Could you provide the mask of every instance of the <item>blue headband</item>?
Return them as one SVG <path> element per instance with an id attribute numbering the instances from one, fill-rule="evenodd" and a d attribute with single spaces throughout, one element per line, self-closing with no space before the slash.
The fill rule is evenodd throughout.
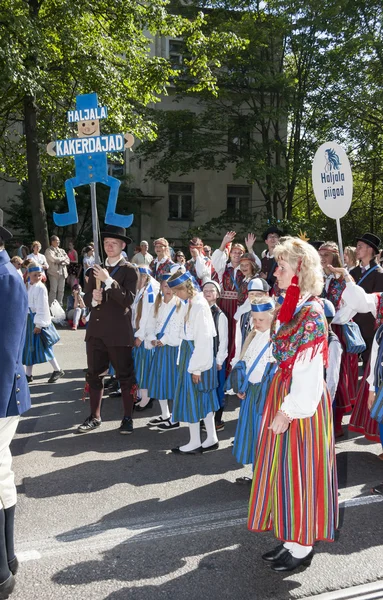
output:
<path id="1" fill-rule="evenodd" d="M 148 267 L 142 266 L 139 267 L 139 272 L 143 274 L 151 275 L 152 272 L 151 271 Z"/>
<path id="2" fill-rule="evenodd" d="M 260 304 L 251 304 L 251 310 L 254 312 L 264 312 L 272 310 L 275 308 L 274 302 L 270 301 L 268 301 L 268 302 Z"/>
<path id="3" fill-rule="evenodd" d="M 31 266 L 27 268 L 28 273 L 35 272 L 42 272 L 42 267 L 38 265 L 33 265 L 35 266 Z"/>
<path id="4" fill-rule="evenodd" d="M 161 281 L 168 281 L 168 279 L 172 276 L 171 273 L 164 273 L 161 277 Z"/>
<path id="5" fill-rule="evenodd" d="M 168 280 L 168 286 L 172 288 L 182 284 L 183 282 L 184 284 L 187 280 L 191 280 L 192 278 L 191 274 L 188 272 L 184 272 L 186 273 L 183 273 L 172 281 Z"/>

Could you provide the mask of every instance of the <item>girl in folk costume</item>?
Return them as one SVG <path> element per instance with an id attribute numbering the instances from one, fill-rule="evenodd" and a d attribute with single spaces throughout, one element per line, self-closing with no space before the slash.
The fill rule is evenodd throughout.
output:
<path id="1" fill-rule="evenodd" d="M 28 268 L 28 276 L 29 280 L 28 291 L 28 299 L 29 313 L 27 319 L 27 325 L 26 336 L 23 354 L 23 363 L 26 367 L 26 376 L 29 383 L 33 381 L 32 370 L 34 365 L 49 362 L 53 368 L 53 372 L 49 378 L 48 383 L 54 383 L 65 374 L 61 369 L 54 355 L 53 346 L 60 338 L 51 320 L 46 286 L 42 282 L 43 268 L 39 265 L 33 262 Z"/>
<path id="2" fill-rule="evenodd" d="M 260 429 L 265 401 L 270 385 L 276 369 L 276 363 L 272 353 L 272 349 L 270 337 L 270 329 L 275 307 L 274 301 L 269 298 L 258 299 L 252 302 L 251 307 L 253 324 L 253 328 L 247 337 L 239 359 L 244 361 L 246 366 L 246 379 L 242 387 L 243 391 L 236 393 L 241 400 L 240 409 L 233 447 L 233 453 L 237 461 L 245 465 L 254 463 L 256 447 Z M 237 483 L 251 483 L 249 477 L 237 478 Z"/>
<path id="3" fill-rule="evenodd" d="M 257 264 L 255 259 L 255 255 L 248 253 L 244 253 L 240 259 L 240 269 L 244 276 L 244 278 L 241 283 L 238 298 L 238 302 L 239 306 L 243 305 L 246 300 L 248 296 L 248 283 L 258 274 L 260 270 Z"/>
<path id="4" fill-rule="evenodd" d="M 211 280 L 212 272 L 212 264 L 210 259 L 205 256 L 203 244 L 202 240 L 199 238 L 192 238 L 189 243 L 189 249 L 192 258 L 188 261 L 187 261 L 185 266 L 195 279 L 200 287 L 201 287 L 206 280 Z"/>
<path id="5" fill-rule="evenodd" d="M 373 442 L 379 442 L 383 445 L 383 426 L 379 425 L 377 421 L 371 418 L 370 411 L 375 394 L 375 386 L 378 378 L 377 359 L 380 355 L 380 348 L 383 343 L 383 339 L 381 326 L 383 323 L 383 293 L 374 293 L 370 294 L 364 291 L 362 287 L 356 284 L 351 276 L 346 269 L 334 268 L 332 272 L 343 275 L 346 281 L 346 287 L 342 298 L 348 308 L 353 311 L 351 315 L 358 313 L 362 314 L 371 313 L 375 320 L 376 333 L 373 343 L 370 362 L 370 368 L 367 375 L 363 377 L 362 381 L 360 385 L 361 389 L 358 395 L 350 420 L 349 429 L 361 433 L 369 440 Z M 383 453 L 381 456 L 383 460 Z"/>
<path id="6" fill-rule="evenodd" d="M 153 306 L 159 290 L 159 283 L 151 277 L 149 268 L 141 265 L 139 268 L 138 290 L 132 308 L 132 322 L 135 340 L 135 346 L 133 354 L 134 360 L 135 372 L 139 390 L 138 394 L 141 400 L 135 405 L 135 410 L 141 411 L 152 407 L 152 402 L 148 395 L 148 379 L 151 362 L 153 355 L 153 349 L 146 349 L 144 342 L 146 338 L 146 328 L 149 316 L 151 306 Z"/>
<path id="7" fill-rule="evenodd" d="M 318 250 L 325 278 L 323 297 L 331 301 L 336 311 L 336 315 L 332 322 L 332 329 L 339 339 L 343 350 L 339 383 L 335 398 L 335 409 L 334 413 L 335 423 L 335 437 L 343 436 L 342 421 L 344 414 L 351 412 L 352 407 L 355 403 L 357 395 L 358 375 L 358 354 L 347 353 L 346 340 L 343 331 L 342 325 L 349 320 L 349 311 L 342 310 L 342 295 L 346 285 L 344 277 L 340 276 L 336 277 L 330 269 L 330 265 L 337 268 L 341 267 L 341 262 L 338 245 L 332 241 L 323 243 Z"/>
<path id="8" fill-rule="evenodd" d="M 170 249 L 168 241 L 164 238 L 160 238 L 154 241 L 154 249 L 157 256 L 150 265 L 150 269 L 154 278 L 159 282 L 163 274 L 170 272 L 170 267 L 174 264 L 171 258 Z"/>
<path id="9" fill-rule="evenodd" d="M 214 423 L 214 411 L 220 409 L 216 389 L 218 384 L 216 367 L 214 357 L 213 341 L 216 334 L 214 322 L 210 308 L 202 293 L 197 293 L 193 285 L 190 273 L 179 271 L 170 277 L 168 284 L 180 299 L 188 302 L 183 306 L 184 316 L 184 321 L 181 331 L 181 342 L 178 360 L 178 376 L 173 405 L 173 420 L 189 423 L 190 441 L 181 447 L 173 448 L 172 452 L 179 454 L 195 454 L 218 448 L 218 440 Z M 207 434 L 206 440 L 201 444 L 200 423 L 202 419 L 205 423 Z"/>
<path id="10" fill-rule="evenodd" d="M 174 423 L 171 419 L 168 402 L 174 398 L 177 376 L 177 358 L 179 346 L 181 342 L 180 337 L 184 318 L 180 302 L 166 282 L 172 276 L 168 274 L 163 274 L 161 284 L 161 292 L 157 296 L 155 303 L 151 306 L 146 331 L 146 338 L 145 345 L 147 349 L 155 349 L 149 373 L 148 384 L 148 395 L 159 400 L 161 415 L 150 420 L 148 425 L 162 431 L 166 431 L 179 428 L 179 422 Z"/>
<path id="11" fill-rule="evenodd" d="M 324 368 L 327 361 L 327 325 L 322 306 L 316 296 L 322 292 L 323 280 L 318 253 L 314 248 L 298 238 L 285 237 L 273 252 L 278 264 L 275 274 L 279 288 L 288 290 L 271 329 L 274 357 L 279 365 L 266 400 L 257 448 L 249 510 L 248 526 L 251 531 L 265 531 L 274 528 L 275 535 L 282 543 L 262 557 L 277 572 L 291 571 L 302 565 L 309 566 L 313 555 L 313 545 L 317 540 L 333 541 L 338 522 L 337 483 L 331 400 L 323 380 Z"/>

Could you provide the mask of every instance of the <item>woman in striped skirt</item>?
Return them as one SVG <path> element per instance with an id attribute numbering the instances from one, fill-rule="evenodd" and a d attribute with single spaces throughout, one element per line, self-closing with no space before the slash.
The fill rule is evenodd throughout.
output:
<path id="1" fill-rule="evenodd" d="M 27 319 L 27 325 L 26 336 L 23 354 L 23 363 L 26 367 L 26 376 L 29 384 L 33 381 L 32 373 L 33 365 L 49 362 L 53 368 L 53 372 L 49 378 L 48 383 L 54 383 L 65 374 L 61 369 L 54 355 L 53 346 L 60 338 L 51 320 L 46 286 L 41 281 L 43 273 L 42 267 L 36 263 L 32 263 L 28 268 L 28 277 L 29 281 L 28 292 L 28 299 L 29 313 Z"/>
<path id="2" fill-rule="evenodd" d="M 237 461 L 245 465 L 249 464 L 253 465 L 255 458 L 255 451 L 260 429 L 265 401 L 276 366 L 275 360 L 273 356 L 270 338 L 270 329 L 274 313 L 275 305 L 273 300 L 261 298 L 252 301 L 251 308 L 253 327 L 245 341 L 239 360 L 243 360 L 246 365 L 246 377 L 248 381 L 244 386 L 243 392 L 236 392 L 241 402 L 233 449 L 233 453 Z M 251 483 L 249 477 L 237 478 L 237 483 Z"/>
<path id="3" fill-rule="evenodd" d="M 151 306 L 153 306 L 159 290 L 159 283 L 151 276 L 151 272 L 149 268 L 145 266 L 139 266 L 139 274 L 137 292 L 132 308 L 132 321 L 135 339 L 135 346 L 133 350 L 134 365 L 136 378 L 139 389 L 138 395 L 141 400 L 135 404 L 135 410 L 142 411 L 152 406 L 152 402 L 148 394 L 148 377 L 154 350 L 153 348 L 147 349 L 144 342 L 146 338 L 146 328 L 149 316 Z"/>
<path id="4" fill-rule="evenodd" d="M 168 279 L 168 284 L 180 299 L 187 302 L 183 306 L 183 322 L 181 330 L 181 343 L 178 362 L 178 375 L 173 404 L 173 420 L 189 423 L 190 439 L 188 444 L 172 449 L 172 452 L 179 454 L 195 454 L 218 448 L 218 441 L 214 421 L 214 412 L 220 408 L 216 389 L 218 385 L 217 371 L 214 359 L 213 340 L 216 334 L 214 322 L 209 305 L 202 293 L 197 293 L 193 285 L 191 273 L 178 271 Z M 200 420 L 204 420 L 207 434 L 206 439 L 201 445 Z"/>
<path id="5" fill-rule="evenodd" d="M 249 510 L 248 526 L 251 531 L 265 531 L 273 529 L 276 537 L 282 543 L 262 557 L 277 572 L 291 571 L 302 565 L 307 566 L 311 563 L 315 541 L 334 541 L 338 520 L 337 481 L 331 400 L 323 380 L 324 368 L 327 362 L 327 325 L 322 306 L 316 297 L 322 291 L 323 283 L 319 257 L 314 248 L 297 238 L 286 237 L 282 239 L 273 252 L 278 264 L 275 274 L 279 287 L 286 291 L 285 299 L 272 326 L 273 353 L 278 365 L 265 405 L 257 448 Z"/>
<path id="6" fill-rule="evenodd" d="M 161 415 L 150 420 L 149 426 L 161 431 L 166 431 L 179 428 L 179 422 L 173 422 L 169 409 L 168 400 L 173 400 L 176 386 L 177 372 L 177 358 L 180 341 L 181 330 L 183 325 L 183 314 L 180 302 L 166 282 L 172 276 L 168 273 L 162 276 L 161 290 L 151 308 L 147 326 L 147 332 L 145 344 L 148 349 L 154 349 L 154 355 L 150 368 L 148 386 L 149 397 L 158 399 L 161 410 Z"/>

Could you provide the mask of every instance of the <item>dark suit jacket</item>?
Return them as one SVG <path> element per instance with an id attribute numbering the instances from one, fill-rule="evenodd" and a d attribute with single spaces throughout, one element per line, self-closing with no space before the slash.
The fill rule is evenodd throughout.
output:
<path id="1" fill-rule="evenodd" d="M 111 276 L 115 282 L 107 291 L 103 290 L 103 296 L 102 303 L 96 307 L 92 307 L 92 293 L 96 286 L 96 282 L 92 269 L 89 273 L 89 279 L 85 287 L 84 303 L 91 308 L 90 319 L 88 323 L 85 340 L 87 341 L 93 337 L 102 339 L 106 346 L 134 346 L 134 341 L 133 330 L 131 322 L 131 307 L 135 297 L 138 275 L 138 271 L 136 267 L 123 259 L 118 263 L 119 269 Z M 107 267 L 107 270 L 111 273 L 115 267 Z"/>
<path id="2" fill-rule="evenodd" d="M 25 338 L 26 325 L 28 310 L 28 298 L 24 282 L 10 261 L 9 255 L 4 249 L 0 254 L 0 418 L 19 415 L 28 410 L 31 404 L 29 390 L 22 362 L 22 356 Z"/>
<path id="3" fill-rule="evenodd" d="M 352 319 L 358 324 L 367 347 L 365 352 L 362 355 L 364 362 L 368 360 L 371 352 L 372 344 L 375 333 L 375 319 L 371 313 L 363 314 L 359 313 Z M 383 292 L 383 270 L 380 266 L 372 272 L 368 274 L 362 282 L 361 287 L 368 293 Z M 350 271 L 350 274 L 354 279 L 357 284 L 362 277 L 361 268 L 362 267 L 358 266 Z M 377 261 L 373 260 L 370 263 L 370 268 L 374 267 Z"/>

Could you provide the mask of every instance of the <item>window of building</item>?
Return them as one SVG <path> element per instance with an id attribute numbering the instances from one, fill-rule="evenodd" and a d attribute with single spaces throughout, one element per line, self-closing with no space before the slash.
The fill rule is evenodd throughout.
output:
<path id="1" fill-rule="evenodd" d="M 121 163 L 114 162 L 108 161 L 108 173 L 110 176 L 118 178 L 123 176 L 124 174 L 124 165 Z"/>
<path id="2" fill-rule="evenodd" d="M 194 183 L 174 183 L 168 183 L 169 201 L 169 220 L 193 220 L 194 190 Z"/>
<path id="3" fill-rule="evenodd" d="M 184 60 L 186 53 L 186 47 L 184 41 L 180 40 L 169 40 L 169 60 L 173 69 L 181 69 L 183 66 Z"/>
<path id="4" fill-rule="evenodd" d="M 251 141 L 251 132 L 249 120 L 244 114 L 241 118 L 236 119 L 234 123 L 230 127 L 228 133 L 228 151 L 232 154 L 241 154 L 249 152 Z"/>
<path id="5" fill-rule="evenodd" d="M 242 213 L 246 213 L 250 211 L 251 191 L 251 186 L 232 186 L 228 185 L 227 188 L 227 212 L 230 214 Z"/>

